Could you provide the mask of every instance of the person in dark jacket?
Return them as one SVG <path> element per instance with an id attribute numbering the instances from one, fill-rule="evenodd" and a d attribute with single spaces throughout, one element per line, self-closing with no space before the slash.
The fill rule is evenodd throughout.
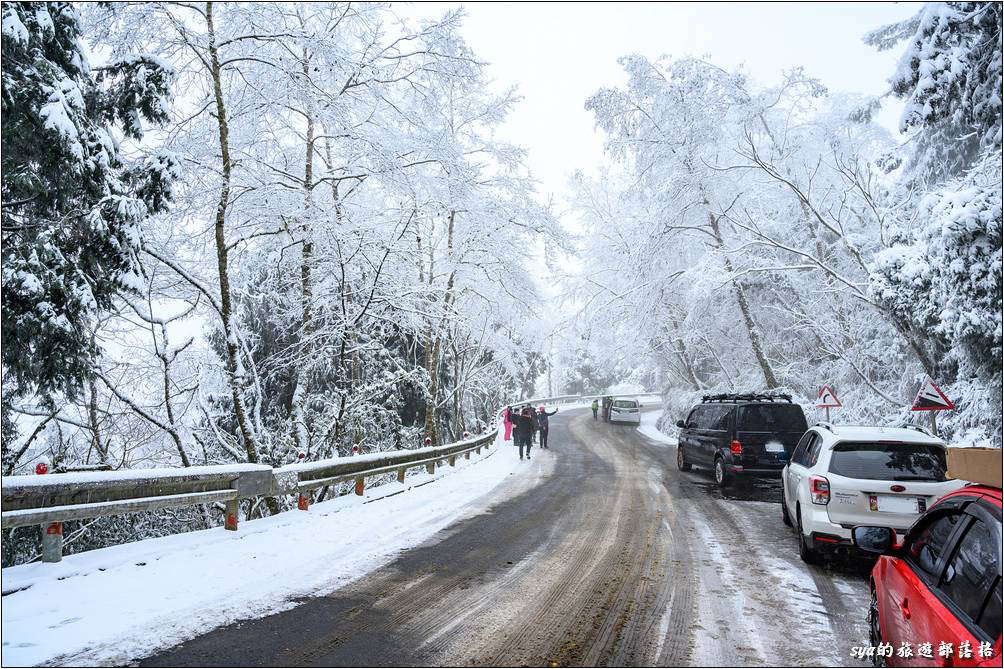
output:
<path id="1" fill-rule="evenodd" d="M 513 434 L 520 453 L 520 460 L 523 460 L 523 451 L 525 445 L 526 453 L 526 458 L 530 460 L 531 441 L 534 429 L 535 421 L 532 411 L 529 407 L 524 407 L 520 413 L 510 412 L 510 416 L 513 423 Z"/>
<path id="2" fill-rule="evenodd" d="M 549 412 L 546 411 L 544 406 L 540 406 L 536 416 L 540 437 L 540 444 L 542 448 L 548 448 L 549 416 L 556 414 L 559 409 Z"/>

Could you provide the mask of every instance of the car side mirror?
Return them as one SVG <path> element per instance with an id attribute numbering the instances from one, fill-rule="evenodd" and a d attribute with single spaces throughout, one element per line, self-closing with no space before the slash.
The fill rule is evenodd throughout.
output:
<path id="1" fill-rule="evenodd" d="M 683 420 L 677 420 L 676 422 L 676 426 L 679 428 L 685 428 L 686 426 Z"/>
<path id="2" fill-rule="evenodd" d="M 866 552 L 881 555 L 885 555 L 889 554 L 893 551 L 895 543 L 895 533 L 893 529 L 886 527 L 864 526 L 857 526 L 852 531 L 852 541 L 854 546 Z"/>

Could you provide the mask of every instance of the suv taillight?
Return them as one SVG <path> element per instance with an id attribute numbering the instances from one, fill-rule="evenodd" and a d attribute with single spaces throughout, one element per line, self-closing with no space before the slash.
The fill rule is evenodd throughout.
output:
<path id="1" fill-rule="evenodd" d="M 809 489 L 811 501 L 815 504 L 826 505 L 830 500 L 830 494 L 829 481 L 824 477 L 814 475 L 809 478 Z"/>
<path id="2" fill-rule="evenodd" d="M 730 447 L 732 455 L 742 455 L 742 446 L 740 441 L 736 440 L 732 440 L 731 443 L 731 447 Z"/>

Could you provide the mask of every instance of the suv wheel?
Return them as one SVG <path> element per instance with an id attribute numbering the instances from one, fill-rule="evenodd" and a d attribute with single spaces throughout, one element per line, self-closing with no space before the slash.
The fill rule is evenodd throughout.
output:
<path id="1" fill-rule="evenodd" d="M 800 557 L 806 564 L 818 564 L 819 560 L 819 554 L 813 549 L 809 545 L 803 531 L 802 517 L 800 507 L 797 507 L 797 532 L 799 543 L 799 551 Z"/>
<path id="2" fill-rule="evenodd" d="M 876 590 L 873 585 L 870 589 L 871 593 L 870 605 L 868 613 L 869 633 L 869 644 L 873 647 L 877 647 L 883 643 L 882 639 Z M 872 656 L 872 662 L 874 666 L 882 667 L 887 666 L 886 657 L 880 657 L 877 653 Z"/>
<path id="3" fill-rule="evenodd" d="M 781 513 L 782 521 L 787 527 L 792 527 L 793 523 L 792 522 L 787 508 L 784 487 L 783 481 L 782 480 L 781 497 Z"/>
<path id="4" fill-rule="evenodd" d="M 726 469 L 722 457 L 717 457 L 715 461 L 714 470 L 714 475 L 716 483 L 719 487 L 723 488 L 729 486 L 729 475 Z"/>
<path id="5" fill-rule="evenodd" d="M 691 470 L 692 466 L 691 464 L 687 462 L 683 446 L 679 445 L 677 447 L 677 465 L 679 470 L 685 472 Z"/>

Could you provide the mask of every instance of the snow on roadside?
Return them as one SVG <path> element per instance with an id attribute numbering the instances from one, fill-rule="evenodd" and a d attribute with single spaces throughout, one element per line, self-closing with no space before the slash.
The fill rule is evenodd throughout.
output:
<path id="1" fill-rule="evenodd" d="M 60 563 L 19 565 L 1 570 L 4 592 L 23 589 L 3 597 L 2 616 L 3 631 L 2 660 L 3 666 L 54 663 L 65 665 L 125 664 L 235 621 L 263 616 L 293 607 L 295 598 L 324 595 L 393 560 L 403 550 L 417 545 L 459 519 L 482 512 L 492 504 L 529 487 L 552 470 L 553 457 L 535 457 L 532 463 L 520 463 L 507 443 L 501 442 L 484 456 L 458 461 L 457 471 L 408 477 L 404 485 L 394 482 L 368 490 L 365 497 L 350 495 L 312 505 L 309 512 L 290 511 L 273 517 L 243 522 L 235 533 L 218 528 L 147 540 L 68 556 Z M 523 468 L 532 475 L 516 475 Z"/>
<path id="2" fill-rule="evenodd" d="M 641 418 L 641 424 L 636 428 L 642 435 L 662 445 L 677 446 L 677 438 L 667 435 L 659 430 L 656 425 L 661 413 L 660 411 L 647 411 L 642 413 Z"/>

